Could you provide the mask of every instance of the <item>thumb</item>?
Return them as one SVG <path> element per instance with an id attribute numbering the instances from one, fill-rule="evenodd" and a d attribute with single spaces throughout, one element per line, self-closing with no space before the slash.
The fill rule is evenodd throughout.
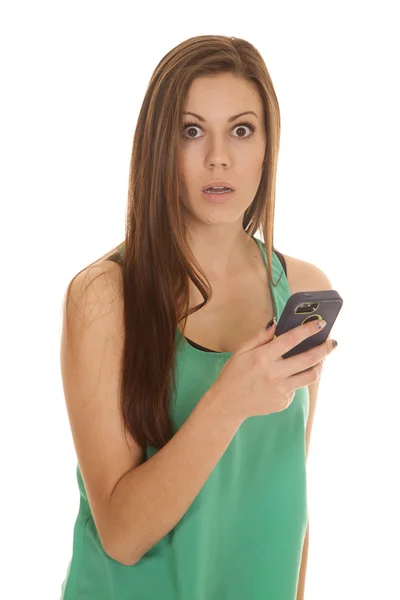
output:
<path id="1" fill-rule="evenodd" d="M 276 317 L 274 317 L 267 325 L 263 327 L 252 337 L 241 345 L 237 351 L 237 353 L 242 353 L 247 352 L 265 344 L 273 340 L 275 336 L 276 326 Z M 266 328 L 269 324 L 270 326 L 272 322 L 272 326 L 267 329 Z"/>

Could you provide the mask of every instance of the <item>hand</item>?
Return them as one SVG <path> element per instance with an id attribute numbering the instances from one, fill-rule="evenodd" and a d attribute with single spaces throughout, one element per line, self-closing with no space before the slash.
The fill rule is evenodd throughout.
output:
<path id="1" fill-rule="evenodd" d="M 240 347 L 224 365 L 218 377 L 209 390 L 216 398 L 227 415 L 239 419 L 240 423 L 251 416 L 266 415 L 285 410 L 292 402 L 297 389 L 312 384 L 320 377 L 325 357 L 333 351 L 332 339 L 328 338 L 325 342 L 309 350 L 284 359 L 283 355 L 308 337 L 322 330 L 316 327 L 321 321 L 313 321 L 300 325 L 275 338 L 276 324 L 268 330 L 262 329 L 254 336 L 244 343 Z"/>

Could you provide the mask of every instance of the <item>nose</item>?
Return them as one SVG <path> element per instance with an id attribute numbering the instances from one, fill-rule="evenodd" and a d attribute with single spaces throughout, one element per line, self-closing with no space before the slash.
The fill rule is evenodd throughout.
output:
<path id="1" fill-rule="evenodd" d="M 227 168 L 227 164 L 228 163 L 224 162 L 217 161 L 209 164 L 210 168 L 218 168 L 220 166 L 224 167 L 222 168 Z"/>
<path id="2" fill-rule="evenodd" d="M 227 168 L 231 163 L 231 161 L 225 147 L 226 142 L 220 137 L 215 136 L 210 141 L 209 139 L 208 151 L 206 151 L 206 162 L 210 167 L 214 167 L 216 168 L 220 166 Z"/>

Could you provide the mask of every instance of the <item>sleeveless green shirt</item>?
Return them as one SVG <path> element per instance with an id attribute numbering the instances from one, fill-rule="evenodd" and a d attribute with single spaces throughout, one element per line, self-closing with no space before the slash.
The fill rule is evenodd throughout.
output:
<path id="1" fill-rule="evenodd" d="M 244 600 L 295 600 L 304 539 L 308 523 L 305 432 L 309 408 L 308 386 L 297 390 L 291 404 L 286 410 L 268 415 L 252 417 L 244 421 L 188 510 L 171 531 L 155 545 L 134 566 L 125 566 L 109 557 L 103 550 L 90 508 L 83 480 L 78 465 L 76 471 L 80 497 L 79 508 L 73 532 L 73 552 L 61 590 L 60 600 Z M 170 412 L 175 432 L 181 427 L 203 395 L 217 378 L 224 363 L 232 356 L 232 352 L 207 352 L 192 346 L 176 328 L 177 353 L 176 364 L 177 393 L 171 404 Z M 274 281 L 280 279 L 277 287 L 270 285 L 277 321 L 291 293 L 286 276 L 278 256 L 273 252 L 272 272 Z M 267 258 L 264 243 L 252 236 L 261 249 L 266 268 Z M 148 445 L 145 459 L 151 458 L 158 450 Z"/>

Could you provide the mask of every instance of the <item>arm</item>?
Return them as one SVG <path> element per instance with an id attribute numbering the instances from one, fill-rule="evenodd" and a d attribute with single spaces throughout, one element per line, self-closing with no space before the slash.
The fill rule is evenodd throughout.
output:
<path id="1" fill-rule="evenodd" d="M 62 377 L 66 403 L 75 448 L 93 518 L 103 549 L 111 558 L 125 565 L 135 564 L 147 551 L 171 530 L 182 517 L 194 500 L 240 426 L 239 419 L 228 414 L 217 390 L 209 388 L 184 423 L 167 444 L 148 460 L 144 462 L 144 451 L 125 429 L 120 410 L 121 368 L 125 336 L 123 324 L 123 292 L 122 271 L 116 263 L 106 261 L 81 272 L 72 282 L 70 300 L 64 311 L 60 353 Z"/>
<path id="2" fill-rule="evenodd" d="M 298 586 L 297 591 L 296 600 L 304 600 L 305 583 L 307 564 L 308 554 L 309 532 L 309 525 L 308 523 L 305 536 L 303 548 L 302 558 L 301 565 L 299 573 Z"/>
<path id="3" fill-rule="evenodd" d="M 312 426 L 314 418 L 320 380 L 320 379 L 308 386 L 309 392 L 309 412 L 306 429 L 306 461 L 308 458 Z M 299 573 L 298 586 L 296 600 L 304 600 L 305 586 L 306 573 L 308 557 L 309 539 L 309 521 L 308 523 L 303 545 L 302 557 L 300 569 Z"/>
<path id="4" fill-rule="evenodd" d="M 304 600 L 305 586 L 306 573 L 308 557 L 309 539 L 309 521 L 308 523 L 303 545 L 302 557 L 300 569 L 299 573 L 297 593 L 296 600 Z M 308 457 L 312 425 L 314 417 L 320 379 L 315 382 L 308 387 L 309 391 L 309 413 L 306 430 L 306 461 Z"/>
<path id="5" fill-rule="evenodd" d="M 112 552 L 119 562 L 129 565 L 134 564 L 176 525 L 186 512 L 200 491 L 212 471 L 232 440 L 240 425 L 219 411 L 215 396 L 206 392 L 185 422 L 169 442 L 147 461 L 128 473 L 119 481 L 110 498 L 109 511 L 115 543 Z"/>

